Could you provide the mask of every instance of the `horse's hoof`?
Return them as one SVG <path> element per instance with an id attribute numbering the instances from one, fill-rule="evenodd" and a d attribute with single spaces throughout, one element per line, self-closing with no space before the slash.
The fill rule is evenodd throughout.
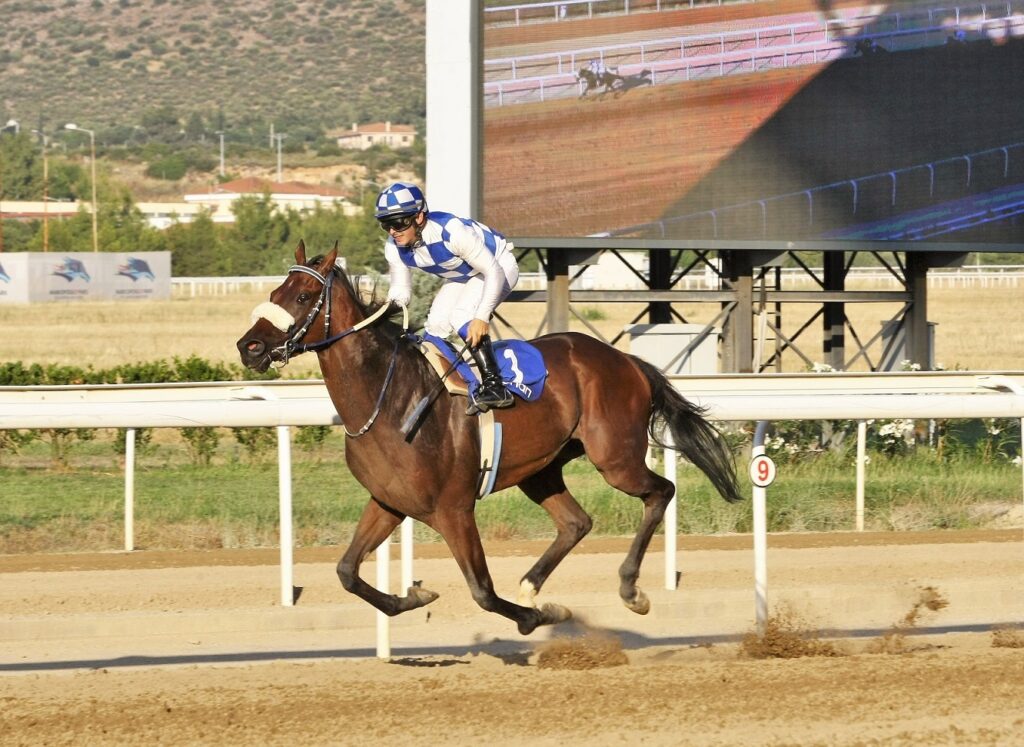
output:
<path id="1" fill-rule="evenodd" d="M 650 600 L 642 590 L 637 589 L 635 595 L 632 600 L 623 600 L 626 607 L 636 614 L 645 615 L 650 611 Z"/>
<path id="2" fill-rule="evenodd" d="M 408 609 L 415 609 L 427 605 L 434 601 L 439 597 L 439 593 L 414 585 L 408 588 L 406 596 L 412 603 Z"/>
<path id="3" fill-rule="evenodd" d="M 540 608 L 541 620 L 540 625 L 552 625 L 561 623 L 566 621 L 572 619 L 572 613 L 570 609 L 561 605 L 550 603 L 546 603 Z"/>

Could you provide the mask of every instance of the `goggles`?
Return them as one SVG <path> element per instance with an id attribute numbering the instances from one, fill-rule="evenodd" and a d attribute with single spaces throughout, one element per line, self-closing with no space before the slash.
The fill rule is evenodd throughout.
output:
<path id="1" fill-rule="evenodd" d="M 414 224 L 417 215 L 408 215 L 406 216 L 400 216 L 384 218 L 379 220 L 379 224 L 381 229 L 386 232 L 395 231 L 404 231 Z"/>

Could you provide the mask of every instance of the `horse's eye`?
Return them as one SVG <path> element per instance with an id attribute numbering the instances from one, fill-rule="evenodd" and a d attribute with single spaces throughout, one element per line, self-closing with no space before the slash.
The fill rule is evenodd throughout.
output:
<path id="1" fill-rule="evenodd" d="M 310 301 L 313 296 L 309 293 L 304 292 L 299 294 L 298 298 L 298 302 L 304 304 Z"/>

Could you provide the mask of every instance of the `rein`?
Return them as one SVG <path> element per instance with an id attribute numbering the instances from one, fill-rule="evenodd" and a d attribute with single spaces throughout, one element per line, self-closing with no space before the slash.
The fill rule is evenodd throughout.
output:
<path id="1" fill-rule="evenodd" d="M 270 351 L 281 355 L 280 366 L 286 365 L 291 356 L 298 354 L 323 350 L 344 338 L 371 325 L 387 312 L 390 304 L 384 304 L 370 316 L 346 330 L 317 342 L 309 343 L 301 343 L 320 311 L 324 309 L 324 333 L 329 336 L 331 308 L 331 293 L 335 273 L 331 272 L 325 276 L 313 269 L 303 265 L 295 265 L 289 268 L 288 273 L 299 272 L 307 274 L 317 279 L 323 286 L 320 296 L 296 331 L 280 346 Z M 398 356 L 398 350 L 402 337 L 408 333 L 409 320 L 407 307 L 403 306 L 403 335 L 396 338 L 388 369 L 374 409 L 368 420 L 358 431 L 352 432 L 343 424 L 344 431 L 348 437 L 355 438 L 362 436 L 370 429 L 380 413 L 388 387 L 393 377 Z"/>

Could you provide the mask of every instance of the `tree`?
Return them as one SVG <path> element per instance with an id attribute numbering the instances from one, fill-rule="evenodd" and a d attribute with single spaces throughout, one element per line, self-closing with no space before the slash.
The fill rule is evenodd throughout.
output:
<path id="1" fill-rule="evenodd" d="M 5 200 L 33 200 L 41 198 L 42 188 L 42 173 L 41 154 L 28 133 L 23 131 L 17 134 L 0 133 L 0 163 L 3 169 L 2 178 L 2 194 Z"/>
<path id="2" fill-rule="evenodd" d="M 164 105 L 159 107 L 146 110 L 142 116 L 141 124 L 150 139 L 166 143 L 171 143 L 179 141 L 181 137 L 181 126 L 179 117 L 173 107 L 169 105 Z"/>
<path id="3" fill-rule="evenodd" d="M 206 131 L 202 118 L 199 113 L 194 112 L 190 115 L 185 128 L 185 135 L 187 140 L 191 142 L 198 142 L 204 139 Z"/>
<path id="4" fill-rule="evenodd" d="M 204 211 L 188 223 L 174 223 L 165 232 L 167 249 L 172 252 L 172 275 L 185 277 L 196 276 L 212 276 L 224 274 L 224 254 L 217 231 L 209 212 Z"/>
<path id="5" fill-rule="evenodd" d="M 118 198 L 102 204 L 99 213 L 100 238 L 99 243 L 104 251 L 136 252 L 161 251 L 166 248 L 166 238 L 163 233 L 149 225 L 142 213 L 138 209 L 127 192 L 122 192 Z"/>
<path id="6" fill-rule="evenodd" d="M 247 275 L 273 275 L 282 274 L 290 264 L 289 259 L 282 254 L 281 247 L 291 243 L 290 224 L 294 222 L 289 216 L 276 211 L 268 193 L 259 197 L 251 196 L 243 197 L 233 203 L 232 209 L 235 215 L 235 223 L 226 233 L 223 244 L 226 274 Z"/>

